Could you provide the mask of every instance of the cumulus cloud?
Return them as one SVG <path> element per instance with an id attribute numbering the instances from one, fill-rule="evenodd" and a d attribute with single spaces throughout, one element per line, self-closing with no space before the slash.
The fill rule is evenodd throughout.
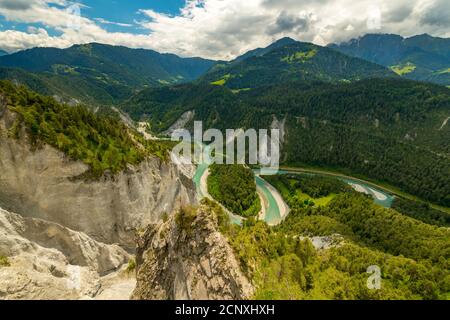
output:
<path id="1" fill-rule="evenodd" d="M 66 9 L 75 3 L 64 0 L 0 0 L 0 13 L 6 20 L 34 24 L 41 24 L 44 28 L 30 29 L 28 33 L 11 30 L 0 32 L 0 48 L 13 51 L 36 46 L 66 47 L 76 43 L 101 42 L 109 44 L 148 48 L 163 52 L 171 52 L 184 56 L 199 56 L 216 59 L 231 59 L 253 48 L 265 46 L 282 37 L 286 36 L 323 45 L 332 42 L 339 42 L 371 32 L 397 33 L 406 36 L 427 32 L 437 36 L 449 37 L 450 6 L 448 0 L 357 0 L 192 0 L 186 0 L 185 5 L 177 15 L 166 15 L 144 7 L 139 12 L 139 27 L 147 30 L 147 34 L 126 32 L 108 32 L 101 26 L 106 24 L 129 25 L 116 23 L 100 18 L 93 19 L 77 16 L 76 11 Z M 56 30 L 58 35 L 49 35 L 46 30 Z"/>
<path id="2" fill-rule="evenodd" d="M 446 0 L 439 0 L 430 3 L 425 9 L 425 12 L 421 19 L 421 23 L 432 26 L 439 27 L 450 27 L 450 1 Z"/>
<path id="3" fill-rule="evenodd" d="M 292 14 L 285 12 L 287 11 L 282 11 L 276 20 L 275 24 L 268 30 L 270 34 L 279 34 L 283 32 L 292 32 L 299 33 L 308 31 L 311 23 L 313 22 L 314 18 L 311 14 L 302 13 L 298 14 Z"/>
<path id="4" fill-rule="evenodd" d="M 0 0 L 0 7 L 9 10 L 24 10 L 28 9 L 33 6 L 36 2 L 37 1 L 29 0 Z"/>

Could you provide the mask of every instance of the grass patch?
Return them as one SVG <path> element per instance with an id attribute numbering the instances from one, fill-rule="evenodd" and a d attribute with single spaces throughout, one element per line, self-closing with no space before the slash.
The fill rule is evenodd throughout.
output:
<path id="1" fill-rule="evenodd" d="M 436 74 L 443 74 L 450 73 L 450 68 L 446 69 L 436 72 L 438 73 Z"/>
<path id="2" fill-rule="evenodd" d="M 314 199 L 315 204 L 318 206 L 327 206 L 336 196 L 336 194 L 331 194 L 327 196 L 322 198 L 316 199 Z"/>
<path id="3" fill-rule="evenodd" d="M 296 52 L 295 54 L 282 58 L 282 62 L 293 63 L 298 61 L 302 62 L 306 62 L 308 60 L 312 59 L 317 53 L 318 52 L 317 49 L 312 49 L 312 50 L 301 52 Z"/>
<path id="4" fill-rule="evenodd" d="M 231 74 L 226 74 L 228 75 L 225 75 L 220 79 L 216 81 L 210 83 L 213 85 L 222 86 L 224 86 L 231 77 Z"/>
<path id="5" fill-rule="evenodd" d="M 411 73 L 414 71 L 415 71 L 416 67 L 413 63 L 407 62 L 407 63 L 391 66 L 390 69 L 397 74 L 401 76 Z"/>

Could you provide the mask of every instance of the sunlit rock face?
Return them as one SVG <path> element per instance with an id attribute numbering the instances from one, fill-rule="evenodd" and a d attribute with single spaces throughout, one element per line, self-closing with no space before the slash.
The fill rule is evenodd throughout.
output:
<path id="1" fill-rule="evenodd" d="M 202 205 L 191 218 L 180 219 L 179 215 L 174 215 L 165 222 L 157 225 L 150 226 L 137 237 L 137 285 L 132 297 L 134 299 L 158 300 L 175 299 L 203 300 L 208 299 L 248 299 L 252 297 L 254 290 L 252 285 L 241 271 L 240 266 L 224 235 L 219 232 L 217 219 L 211 209 L 207 205 Z"/>

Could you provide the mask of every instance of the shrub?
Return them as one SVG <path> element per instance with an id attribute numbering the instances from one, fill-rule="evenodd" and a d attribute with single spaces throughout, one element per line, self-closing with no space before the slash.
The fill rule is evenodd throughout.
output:
<path id="1" fill-rule="evenodd" d="M 10 265 L 10 263 L 8 257 L 4 256 L 0 256 L 0 267 L 9 267 Z"/>

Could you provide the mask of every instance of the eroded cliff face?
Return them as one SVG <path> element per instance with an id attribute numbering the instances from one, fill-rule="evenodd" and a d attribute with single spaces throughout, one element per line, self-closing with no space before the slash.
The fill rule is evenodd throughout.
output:
<path id="1" fill-rule="evenodd" d="M 126 248 L 131 249 L 135 247 L 134 240 L 135 230 L 159 221 L 164 213 L 169 214 L 181 206 L 195 202 L 195 189 L 191 180 L 180 172 L 174 164 L 163 162 L 155 158 L 151 158 L 134 167 L 130 166 L 124 171 L 116 175 L 107 175 L 96 181 L 88 181 L 76 178 L 89 169 L 83 162 L 69 160 L 63 153 L 47 145 L 35 150 L 31 149 L 24 132 L 19 140 L 8 137 L 8 131 L 14 123 L 15 113 L 0 108 L 0 207 L 27 217 L 37 218 L 56 223 L 76 231 L 84 232 L 95 240 L 110 244 L 117 243 Z"/>
<path id="2" fill-rule="evenodd" d="M 252 297 L 254 290 L 251 284 L 241 271 L 239 265 L 227 240 L 218 230 L 217 218 L 212 210 L 204 204 L 194 212 L 184 210 L 172 217 L 166 222 L 148 227 L 137 239 L 137 285 L 132 297 L 134 299 L 160 300 L 167 299 L 190 299 L 194 300 L 215 299 L 248 299 Z"/>
<path id="3" fill-rule="evenodd" d="M 89 169 L 83 162 L 71 160 L 61 152 L 48 145 L 32 148 L 26 132 L 22 128 L 19 139 L 12 138 L 10 132 L 17 115 L 8 109 L 0 95 L 0 258 L 0 299 L 128 299 L 135 286 L 135 274 L 125 271 L 135 249 L 135 233 L 149 224 L 161 221 L 163 216 L 170 215 L 182 206 L 195 203 L 195 188 L 190 177 L 185 176 L 185 171 L 170 162 L 166 163 L 151 157 L 137 166 L 130 166 L 121 173 L 114 175 L 106 173 L 101 179 L 91 181 L 79 177 Z"/>
<path id="4" fill-rule="evenodd" d="M 0 209 L 0 256 L 7 257 L 7 265 L 0 265 L 0 299 L 78 299 L 82 298 L 89 299 L 94 298 L 107 289 L 102 283 L 102 276 L 106 274 L 113 274 L 119 271 L 122 265 L 129 261 L 130 255 L 123 249 L 116 245 L 109 245 L 98 242 L 81 232 L 74 231 L 55 223 L 33 218 L 25 218 L 20 215 Z M 130 277 L 129 281 L 135 281 Z M 131 291 L 125 297 L 130 295 Z"/>

